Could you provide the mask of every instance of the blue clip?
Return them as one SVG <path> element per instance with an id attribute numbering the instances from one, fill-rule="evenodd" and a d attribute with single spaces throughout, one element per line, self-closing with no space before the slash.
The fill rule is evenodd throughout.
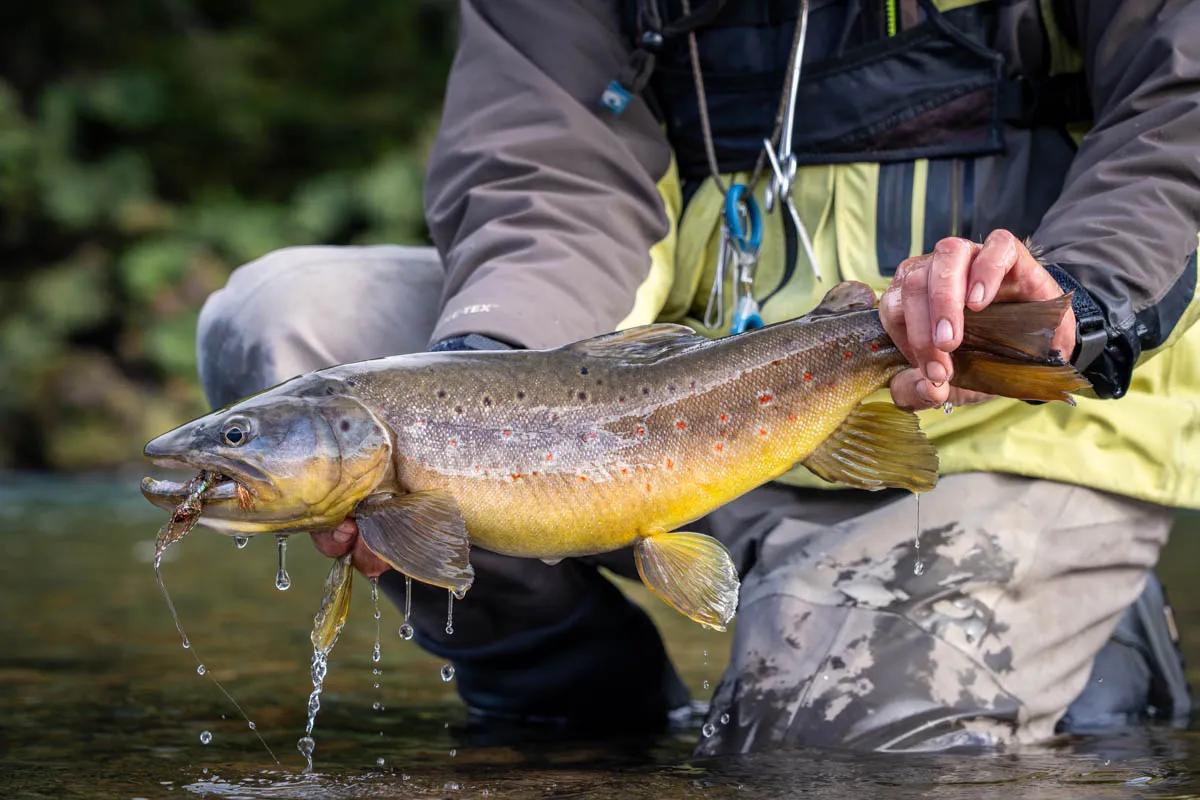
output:
<path id="1" fill-rule="evenodd" d="M 631 92 L 622 85 L 619 80 L 613 79 L 607 86 L 601 96 L 600 103 L 615 115 L 619 115 L 624 112 L 633 96 Z"/>
<path id="2" fill-rule="evenodd" d="M 737 302 L 731 322 L 731 334 L 739 334 L 749 330 L 759 329 L 765 326 L 761 314 L 758 302 L 751 295 L 743 295 Z"/>
<path id="3" fill-rule="evenodd" d="M 746 184 L 732 184 L 726 194 L 724 212 L 731 239 L 740 251 L 747 254 L 756 253 L 761 245 L 763 233 L 762 214 L 756 201 Z M 743 228 L 740 206 L 744 203 L 747 215 L 748 231 Z"/>

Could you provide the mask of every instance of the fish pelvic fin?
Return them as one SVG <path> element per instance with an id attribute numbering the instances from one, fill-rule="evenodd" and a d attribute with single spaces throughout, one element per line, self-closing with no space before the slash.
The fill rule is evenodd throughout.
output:
<path id="1" fill-rule="evenodd" d="M 913 492 L 927 492 L 937 484 L 939 456 L 921 429 L 916 414 L 885 402 L 873 402 L 859 405 L 823 443 L 801 463 L 813 473 L 825 480 L 867 490 L 880 490 L 886 488 L 903 488 Z"/>
<path id="2" fill-rule="evenodd" d="M 348 616 L 350 606 L 353 574 L 351 553 L 335 559 L 325 582 L 321 605 L 314 618 L 314 624 L 310 639 L 315 650 L 325 655 L 331 652 L 338 638 Z"/>
<path id="3" fill-rule="evenodd" d="M 456 501 L 450 494 L 442 491 L 430 490 L 401 495 L 377 494 L 369 496 L 359 504 L 354 513 L 362 539 L 369 549 L 396 570 L 416 580 L 452 591 L 459 595 L 467 591 L 473 582 L 474 572 L 469 562 L 469 540 L 464 519 Z"/>
<path id="4" fill-rule="evenodd" d="M 635 546 L 635 557 L 638 573 L 648 588 L 673 608 L 703 626 L 722 631 L 736 611 L 740 583 L 729 553 L 719 541 L 707 535 L 690 532 L 671 532 L 650 535 L 639 540 Z"/>
<path id="5" fill-rule="evenodd" d="M 1051 341 L 1054 333 L 1071 304 L 1071 294 L 1065 294 L 1052 300 L 994 304 L 979 312 L 965 311 L 963 344 L 951 354 L 954 371 L 950 383 L 957 387 L 1021 400 L 1074 402 L 1069 393 L 1092 387 L 1090 383 L 1056 351 L 1051 350 Z"/>

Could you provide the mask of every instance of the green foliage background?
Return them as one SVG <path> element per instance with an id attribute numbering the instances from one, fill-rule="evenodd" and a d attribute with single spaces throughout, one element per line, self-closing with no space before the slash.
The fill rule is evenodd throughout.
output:
<path id="1" fill-rule="evenodd" d="M 0 11 L 0 466 L 90 470 L 135 460 L 146 439 L 206 409 L 195 379 L 194 331 L 198 309 L 234 267 L 281 246 L 311 243 L 425 242 L 419 182 L 454 44 L 454 13 L 449 0 L 216 0 L 46 0 L 9 4 Z"/>

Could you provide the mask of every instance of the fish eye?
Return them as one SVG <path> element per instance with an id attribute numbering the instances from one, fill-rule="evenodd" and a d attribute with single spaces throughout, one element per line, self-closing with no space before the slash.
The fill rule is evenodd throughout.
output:
<path id="1" fill-rule="evenodd" d="M 240 446 L 246 442 L 250 436 L 250 427 L 248 421 L 242 420 L 236 420 L 227 423 L 221 431 L 221 438 L 226 445 L 234 447 Z"/>

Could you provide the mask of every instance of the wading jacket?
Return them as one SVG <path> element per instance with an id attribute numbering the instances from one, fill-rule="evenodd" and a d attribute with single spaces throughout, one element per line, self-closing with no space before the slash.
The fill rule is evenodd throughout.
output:
<path id="1" fill-rule="evenodd" d="M 922 424 L 938 448 L 943 472 L 1000 471 L 1072 482 L 1169 505 L 1200 508 L 1200 336 L 1196 254 L 1200 217 L 1200 3 L 1193 0 L 812 0 L 792 144 L 801 164 L 792 196 L 811 236 L 824 280 L 818 282 L 776 213 L 768 215 L 754 290 L 768 324 L 806 313 L 840 279 L 861 279 L 880 291 L 903 258 L 929 251 L 942 236 L 982 238 L 998 227 L 1032 238 L 1095 331 L 1074 358 L 1097 389 L 1074 408 L 997 399 L 952 413 L 922 412 Z M 713 329 L 701 322 L 715 272 L 721 195 L 708 172 L 684 30 L 695 27 L 719 168 L 744 180 L 775 120 L 800 0 L 694 0 L 687 18 L 676 0 L 462 0 L 460 40 L 426 184 L 427 220 L 447 271 L 444 307 L 433 341 L 476 332 L 525 347 L 546 347 L 653 320 L 680 321 L 714 337 L 728 332 L 729 316 Z M 615 79 L 633 96 L 621 114 L 602 106 L 601 95 Z M 813 485 L 821 483 L 800 468 L 782 480 Z"/>

